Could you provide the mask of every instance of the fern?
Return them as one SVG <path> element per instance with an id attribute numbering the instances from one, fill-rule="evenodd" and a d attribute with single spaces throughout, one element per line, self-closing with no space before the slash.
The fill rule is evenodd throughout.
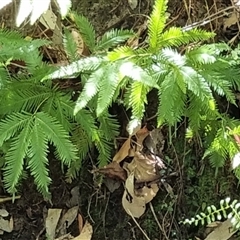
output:
<path id="1" fill-rule="evenodd" d="M 167 18 L 166 10 L 167 8 L 167 0 L 156 0 L 153 9 L 151 16 L 150 14 L 148 32 L 149 38 L 149 42 L 150 48 L 155 50 L 159 48 L 160 47 L 160 43 L 161 35 L 165 26 L 165 25 Z"/>
<path id="2" fill-rule="evenodd" d="M 220 208 L 218 209 L 213 205 L 207 207 L 206 212 L 208 213 L 203 212 L 190 219 L 186 219 L 182 222 L 185 224 L 194 224 L 197 226 L 200 222 L 203 226 L 205 224 L 209 224 L 218 220 L 219 222 L 223 218 L 227 219 L 226 218 L 230 219 L 232 224 L 233 228 L 238 229 L 240 228 L 240 218 L 239 211 L 240 203 L 236 200 L 231 201 L 231 198 L 227 198 L 220 201 Z"/>
<path id="3" fill-rule="evenodd" d="M 55 156 L 65 164 L 68 165 L 73 161 L 77 159 L 76 150 L 75 146 L 70 142 L 68 134 L 56 119 L 43 112 L 40 112 L 32 115 L 24 113 L 13 114 L 7 117 L 5 121 L 0 122 L 0 130 L 2 138 L 1 141 L 1 146 L 7 139 L 13 138 L 5 158 L 6 160 L 6 165 L 4 173 L 4 181 L 8 192 L 14 194 L 16 191 L 16 187 L 23 170 L 24 161 L 27 156 L 31 159 L 27 163 L 31 173 L 34 177 L 35 181 L 40 192 L 46 196 L 48 195 L 48 186 L 50 182 L 47 169 L 46 170 L 48 147 L 48 142 L 52 143 L 56 148 Z M 9 128 L 9 124 L 16 122 L 16 121 L 20 122 L 13 127 Z"/>
<path id="4" fill-rule="evenodd" d="M 95 48 L 96 44 L 96 34 L 94 29 L 92 25 L 88 20 L 87 18 L 74 12 L 71 12 L 70 15 L 71 19 L 75 22 L 80 32 L 85 44 L 86 44 L 91 52 L 93 52 Z"/>

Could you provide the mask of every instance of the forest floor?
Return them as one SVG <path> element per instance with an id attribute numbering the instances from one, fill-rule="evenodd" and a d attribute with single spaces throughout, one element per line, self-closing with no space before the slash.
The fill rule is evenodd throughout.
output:
<path id="1" fill-rule="evenodd" d="M 50 190 L 52 194 L 51 202 L 44 200 L 37 190 L 31 178 L 22 181 L 19 193 L 21 197 L 14 202 L 8 201 L 2 203 L 1 208 L 6 209 L 13 218 L 13 231 L 9 233 L 4 233 L 0 238 L 4 240 L 25 240 L 46 239 L 45 232 L 46 228 L 45 221 L 48 208 L 61 209 L 65 212 L 76 204 L 79 206 L 79 214 L 93 226 L 92 240 L 125 240 L 146 239 L 141 228 L 151 240 L 176 240 L 205 239 L 208 233 L 205 228 L 186 226 L 178 223 L 185 218 L 189 218 L 209 204 L 218 204 L 219 200 L 227 196 L 236 197 L 237 193 L 236 181 L 233 175 L 226 169 L 221 170 L 220 177 L 214 178 L 215 171 L 206 163 L 201 162 L 202 150 L 196 143 L 187 144 L 184 138 L 184 134 L 180 132 L 184 129 L 184 122 L 178 129 L 179 136 L 178 140 L 170 145 L 167 139 L 163 152 L 165 161 L 175 162 L 171 167 L 173 172 L 178 173 L 174 176 L 165 179 L 167 183 L 163 183 L 157 195 L 153 200 L 143 216 L 135 222 L 124 210 L 122 206 L 122 196 L 125 188 L 120 184 L 116 191 L 110 192 L 106 184 L 99 185 L 95 175 L 90 172 L 95 167 L 94 156 L 89 157 L 83 164 L 79 177 L 71 183 L 67 183 L 59 162 L 50 155 L 50 175 L 52 179 L 52 184 Z M 239 40 L 238 35 L 239 30 L 236 20 L 232 16 L 233 10 L 231 1 L 221 0 L 188 0 L 182 1 L 170 0 L 168 11 L 170 15 L 168 26 L 191 26 L 197 22 L 203 28 L 217 33 L 216 41 L 224 41 L 234 45 Z M 151 13 L 153 0 L 139 1 L 136 8 L 130 6 L 129 3 L 135 4 L 133 0 L 103 0 L 83 1 L 73 0 L 73 6 L 76 11 L 86 16 L 93 24 L 99 36 L 109 29 L 116 28 L 133 29 L 137 31 L 146 21 L 146 16 Z M 65 225 L 65 233 L 76 237 L 79 233 L 79 220 L 75 219 L 69 227 Z M 149 96 L 146 118 L 151 117 L 156 111 L 155 96 L 152 92 Z M 119 120 L 123 130 L 126 126 L 126 114 L 121 114 Z M 148 124 L 155 128 L 154 119 Z M 2 188 L 0 195 L 7 196 Z M 9 13 L 6 8 L 5 15 L 9 17 Z M 2 14 L 2 21 L 7 21 Z M 65 239 L 71 239 L 67 235 Z M 209 20 L 207 24 L 202 23 Z"/>

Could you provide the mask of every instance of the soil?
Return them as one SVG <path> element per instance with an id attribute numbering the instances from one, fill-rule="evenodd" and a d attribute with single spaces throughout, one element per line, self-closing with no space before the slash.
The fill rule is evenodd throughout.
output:
<path id="1" fill-rule="evenodd" d="M 93 227 L 93 240 L 123 240 L 145 239 L 140 229 L 132 219 L 123 209 L 122 204 L 123 185 L 112 193 L 107 188 L 105 184 L 99 185 L 96 177 L 90 172 L 96 163 L 86 159 L 77 179 L 70 183 L 66 182 L 60 163 L 50 156 L 50 173 L 52 180 L 51 190 L 52 196 L 51 201 L 45 201 L 42 196 L 38 193 L 31 177 L 23 180 L 19 188 L 19 194 L 21 198 L 13 202 L 3 202 L 0 207 L 6 209 L 13 218 L 14 222 L 14 230 L 10 233 L 4 233 L 0 238 L 4 240 L 26 240 L 45 239 L 45 219 L 48 208 L 59 208 L 65 211 L 69 208 L 72 197 L 71 191 L 77 187 L 79 194 L 78 200 L 79 212 L 85 220 L 89 221 Z M 197 206 L 192 206 L 192 209 L 188 209 L 188 189 L 201 180 L 195 176 L 191 179 L 186 179 L 184 175 L 180 176 L 183 172 L 179 170 L 184 158 L 181 143 L 174 149 L 166 143 L 165 151 L 170 158 L 174 159 L 175 163 L 165 175 L 168 176 L 169 172 L 176 172 L 178 176 L 167 177 L 166 181 L 162 186 L 157 196 L 152 202 L 153 210 L 149 205 L 144 216 L 138 219 L 138 223 L 151 239 L 168 239 L 175 240 L 187 239 L 194 235 L 200 229 L 194 228 L 190 229 L 178 222 L 188 215 L 189 211 L 198 211 Z M 127 0 L 73 0 L 73 9 L 89 18 L 100 37 L 107 30 L 114 28 L 132 29 L 137 30 L 152 10 L 153 0 L 139 1 L 135 10 L 130 7 Z M 231 5 L 231 1 L 221 0 L 200 0 L 187 1 L 169 0 L 169 7 L 170 19 L 167 25 L 184 26 L 201 21 Z M 236 34 L 236 26 L 231 26 L 223 32 L 225 15 L 203 26 L 204 29 L 215 31 L 219 40 L 230 41 Z M 2 23 L 9 27 L 13 28 L 13 21 L 8 21 L 16 13 L 16 9 L 8 6 L 2 15 Z M 149 108 L 147 108 L 146 119 L 156 114 L 155 94 L 151 93 L 149 97 Z M 199 171 L 200 166 L 198 157 L 201 153 L 199 149 L 195 149 L 193 144 L 193 151 L 195 170 Z M 74 237 L 78 235 L 78 224 L 76 219 L 68 230 Z M 235 194 L 235 180 L 228 177 L 229 185 Z M 126 117 L 123 113 L 119 122 L 126 123 Z M 0 194 L 3 196 L 7 195 L 2 187 Z M 218 197 L 224 197 L 224 190 L 222 190 Z M 221 184 L 220 179 L 216 181 L 216 186 Z M 155 219 L 154 213 L 160 222 L 160 228 L 159 224 Z M 30 27 L 29 30 L 23 29 L 24 33 L 31 31 Z M 155 126 L 154 119 L 149 125 Z M 232 42 L 233 44 L 239 38 L 235 38 Z M 199 203 L 202 199 L 195 199 Z M 223 173 L 223 177 L 228 175 Z"/>

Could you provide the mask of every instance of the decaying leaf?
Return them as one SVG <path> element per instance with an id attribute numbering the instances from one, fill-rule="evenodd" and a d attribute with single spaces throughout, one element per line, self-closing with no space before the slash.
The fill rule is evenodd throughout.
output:
<path id="1" fill-rule="evenodd" d="M 131 143 L 131 138 L 129 137 L 124 143 L 120 149 L 113 158 L 113 162 L 115 162 L 119 163 L 123 160 L 129 155 L 129 151 L 131 147 L 130 145 Z"/>
<path id="2" fill-rule="evenodd" d="M 107 165 L 102 168 L 100 168 L 95 172 L 98 172 L 104 174 L 109 177 L 115 179 L 120 179 L 124 181 L 126 180 L 126 173 L 122 167 L 121 168 L 118 162 L 111 162 L 111 163 Z"/>
<path id="3" fill-rule="evenodd" d="M 158 164 L 162 163 L 160 158 L 156 156 L 150 155 L 145 155 L 139 152 L 135 152 L 135 156 L 131 163 L 124 163 L 124 170 L 125 168 L 127 172 L 133 172 L 136 179 L 136 182 L 150 182 L 155 180 L 159 178 L 160 177 L 158 169 L 160 168 Z"/>
<path id="4" fill-rule="evenodd" d="M 138 196 L 140 196 L 144 198 L 145 202 L 145 203 L 149 203 L 156 195 L 159 189 L 158 185 L 156 183 L 152 183 L 152 184 L 149 185 L 151 186 L 144 186 L 143 188 L 136 190 L 137 197 Z"/>
<path id="5" fill-rule="evenodd" d="M 53 240 L 51 239 L 55 239 L 55 235 L 57 224 L 59 220 L 62 210 L 63 209 L 48 209 L 48 213 L 45 224 L 46 228 L 46 233 L 48 237 L 48 239 Z"/>
<path id="6" fill-rule="evenodd" d="M 76 237 L 71 240 L 90 240 L 92 238 L 93 230 L 93 229 L 90 223 L 86 221 L 86 222 L 79 236 Z"/>
<path id="7" fill-rule="evenodd" d="M 123 207 L 128 214 L 134 217 L 139 218 L 145 212 L 146 206 L 144 198 L 140 196 L 141 197 L 136 196 L 134 190 L 134 175 L 132 174 L 130 174 L 126 181 L 125 188 L 126 186 L 126 190 L 125 190 L 123 195 L 122 202 Z"/>
<path id="8" fill-rule="evenodd" d="M 235 11 L 231 13 L 230 17 L 225 19 L 224 21 L 224 25 L 223 28 L 225 32 L 226 30 L 226 29 L 237 23 L 239 20 L 239 13 L 236 11 Z"/>

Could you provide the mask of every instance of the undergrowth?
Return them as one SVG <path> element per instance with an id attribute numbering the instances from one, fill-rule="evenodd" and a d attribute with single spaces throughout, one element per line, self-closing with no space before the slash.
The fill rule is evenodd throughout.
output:
<path id="1" fill-rule="evenodd" d="M 174 128 L 179 122 L 186 121 L 186 136 L 189 142 L 197 140 L 199 144 L 205 152 L 201 157 L 211 165 L 216 173 L 234 158 L 239 151 L 237 138 L 240 133 L 240 122 L 219 110 L 219 99 L 224 98 L 231 104 L 236 105 L 235 92 L 240 89 L 237 50 L 232 49 L 225 43 L 210 43 L 216 34 L 200 29 L 193 29 L 186 31 L 177 27 L 166 28 L 167 16 L 167 0 L 156 0 L 151 14 L 148 20 L 148 36 L 142 45 L 138 47 L 131 46 L 127 40 L 136 37 L 135 33 L 129 30 L 111 30 L 98 39 L 92 24 L 86 18 L 73 12 L 69 13 L 68 17 L 75 25 L 83 40 L 87 56 L 79 54 L 78 47 L 68 28 L 64 29 L 64 48 L 69 62 L 67 66 L 58 67 L 44 63 L 40 48 L 50 43 L 44 40 L 26 40 L 16 32 L 5 30 L 0 30 L 0 43 L 1 47 L 0 60 L 1 97 L 0 112 L 0 144 L 2 156 L 4 183 L 7 191 L 11 194 L 16 194 L 21 178 L 26 176 L 26 172 L 33 176 L 38 190 L 46 197 L 50 197 L 49 186 L 51 182 L 48 166 L 49 162 L 48 155 L 52 148 L 56 157 L 67 169 L 66 178 L 70 181 L 78 175 L 82 162 L 93 147 L 98 151 L 97 165 L 104 166 L 110 161 L 114 148 L 113 141 L 119 133 L 119 124 L 116 117 L 110 114 L 109 107 L 120 105 L 126 110 L 132 111 L 128 128 L 133 129 L 136 122 L 142 122 L 148 104 L 147 95 L 153 89 L 157 90 L 158 96 L 157 123 L 158 127 L 166 126 L 170 129 Z M 80 85 L 79 90 L 61 88 L 61 82 L 76 78 Z M 199 191 L 208 192 L 202 187 L 212 181 L 209 173 L 198 188 L 192 188 L 194 192 Z M 236 177 L 240 180 L 240 171 L 237 166 L 234 170 Z M 191 163 L 187 163 L 189 173 L 187 177 L 191 178 Z"/>

